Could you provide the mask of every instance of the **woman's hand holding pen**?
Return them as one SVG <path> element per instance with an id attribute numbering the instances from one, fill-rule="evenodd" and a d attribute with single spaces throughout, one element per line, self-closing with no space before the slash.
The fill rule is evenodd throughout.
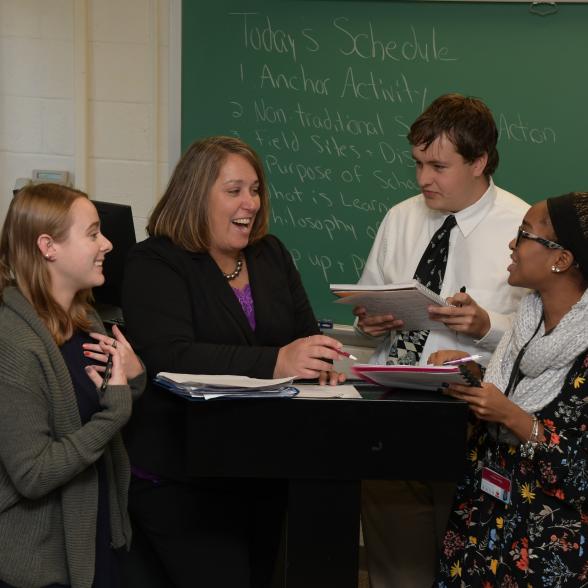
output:
<path id="1" fill-rule="evenodd" d="M 443 349 L 433 353 L 428 357 L 427 364 L 438 366 L 442 365 L 449 361 L 452 361 L 464 358 L 469 356 L 468 353 L 460 350 L 448 349 Z"/>
<path id="2" fill-rule="evenodd" d="M 443 393 L 468 403 L 471 410 L 479 419 L 504 424 L 510 412 L 512 404 L 497 387 L 490 383 L 482 382 L 481 386 L 477 387 L 455 384 L 444 389 Z M 430 355 L 427 362 L 433 365 L 443 365 L 456 360 L 469 357 L 468 353 L 457 350 L 440 350 Z M 474 362 L 467 362 L 467 368 L 481 379 L 480 366 Z"/>
<path id="3" fill-rule="evenodd" d="M 402 320 L 396 318 L 392 315 L 368 315 L 366 309 L 360 305 L 353 308 L 353 314 L 358 317 L 358 321 L 357 325 L 361 331 L 368 335 L 376 337 L 387 334 L 390 330 L 402 330 L 404 324 Z"/>
<path id="4" fill-rule="evenodd" d="M 428 364 L 439 366 L 445 365 L 458 364 L 457 360 L 467 358 L 478 359 L 482 356 L 476 355 L 472 357 L 466 352 L 458 350 L 439 350 L 439 351 L 432 353 L 429 357 L 427 361 Z M 467 361 L 465 364 L 471 374 L 479 380 L 482 380 L 482 373 L 481 366 L 475 361 Z"/>
<path id="5" fill-rule="evenodd" d="M 92 332 L 89 334 L 98 342 L 94 343 L 85 343 L 83 346 L 85 356 L 105 364 L 106 364 L 110 355 L 112 358 L 112 372 L 110 376 L 110 383 L 115 384 L 126 384 L 128 380 L 136 377 L 143 372 L 143 366 L 134 352 L 131 346 L 122 333 L 119 328 L 115 325 L 112 330 L 114 338 L 100 333 Z M 99 387 L 103 380 L 96 372 L 104 373 L 107 366 L 92 366 L 94 369 L 94 376 L 98 376 L 100 380 Z M 118 370 L 122 370 L 122 375 L 125 381 L 119 382 Z M 87 373 L 96 384 L 96 379 L 90 376 L 90 372 Z"/>
<path id="6" fill-rule="evenodd" d="M 477 339 L 479 339 L 486 335 L 490 328 L 490 319 L 488 313 L 481 307 L 476 302 L 470 295 L 465 292 L 459 292 L 447 298 L 447 302 L 454 306 L 448 306 L 444 307 L 434 306 L 429 306 L 429 313 L 431 318 L 443 323 L 449 328 L 459 333 L 465 334 Z"/>
<path id="7" fill-rule="evenodd" d="M 273 376 L 277 378 L 293 376 L 310 379 L 319 378 L 319 383 L 337 384 L 345 380 L 345 376 L 333 371 L 333 365 L 325 360 L 337 360 L 342 356 L 337 352 L 342 348 L 342 344 L 333 338 L 323 335 L 315 335 L 304 338 L 297 339 L 279 350 Z"/>

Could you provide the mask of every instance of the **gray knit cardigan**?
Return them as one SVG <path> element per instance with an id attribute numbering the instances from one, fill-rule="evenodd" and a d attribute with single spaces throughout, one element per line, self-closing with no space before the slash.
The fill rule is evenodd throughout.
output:
<path id="1" fill-rule="evenodd" d="M 119 431 L 131 415 L 132 395 L 141 393 L 145 384 L 145 374 L 130 382 L 130 386 L 109 386 L 100 398 L 101 409 L 82 427 L 74 390 L 68 369 L 56 344 L 29 302 L 15 287 L 8 287 L 4 291 L 0 308 L 0 579 L 19 588 L 36 588 L 53 583 L 70 585 L 74 588 L 90 588 L 93 584 L 98 493 L 98 478 L 95 462 L 104 454 L 108 479 L 113 548 L 130 544 L 131 533 L 127 510 L 127 495 L 130 473 L 128 460 Z M 104 332 L 97 315 L 95 329 Z"/>

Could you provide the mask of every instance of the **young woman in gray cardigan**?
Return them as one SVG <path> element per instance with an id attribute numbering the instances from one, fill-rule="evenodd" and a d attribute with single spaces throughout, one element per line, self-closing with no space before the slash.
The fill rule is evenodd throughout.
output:
<path id="1" fill-rule="evenodd" d="M 119 432 L 131 414 L 133 395 L 142 392 L 145 380 L 143 366 L 120 331 L 114 328 L 114 338 L 106 335 L 103 326 L 89 304 L 92 287 L 103 284 L 102 264 L 112 245 L 101 233 L 96 209 L 84 193 L 53 184 L 26 187 L 14 197 L 5 220 L 0 241 L 0 587 L 37 588 L 46 587 L 101 588 L 118 586 L 117 551 L 130 542 L 130 526 L 126 510 L 129 475 L 128 459 Z"/>

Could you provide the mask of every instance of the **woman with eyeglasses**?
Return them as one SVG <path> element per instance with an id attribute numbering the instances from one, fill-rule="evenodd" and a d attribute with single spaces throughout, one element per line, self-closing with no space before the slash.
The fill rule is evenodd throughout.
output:
<path id="1" fill-rule="evenodd" d="M 473 431 L 468 444 L 466 473 L 457 490 L 453 510 L 444 539 L 436 586 L 509 586 L 587 586 L 588 581 L 588 293 L 588 192 L 575 192 L 537 203 L 529 209 L 517 234 L 510 244 L 512 262 L 508 268 L 510 284 L 535 290 L 522 301 L 511 329 L 505 334 L 492 358 L 480 387 L 452 386 L 445 393 L 468 403 L 472 413 Z M 461 356 L 459 352 L 442 351 L 430 358 L 436 364 Z"/>
<path id="2" fill-rule="evenodd" d="M 130 468 L 120 432 L 130 416 L 133 398 L 145 385 L 144 368 L 121 332 L 114 328 L 114 337 L 106 335 L 102 323 L 90 305 L 91 288 L 104 283 L 103 260 L 113 246 L 101 232 L 97 210 L 85 193 L 51 183 L 25 187 L 12 200 L 3 226 L 0 241 L 0 588 L 122 588 L 119 572 L 119 550 L 130 544 L 131 530 L 126 507 Z"/>

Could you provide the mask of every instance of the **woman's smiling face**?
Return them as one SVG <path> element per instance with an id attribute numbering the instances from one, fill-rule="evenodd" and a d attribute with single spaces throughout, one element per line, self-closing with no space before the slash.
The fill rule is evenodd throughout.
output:
<path id="1" fill-rule="evenodd" d="M 209 209 L 210 253 L 215 254 L 228 255 L 236 257 L 248 244 L 255 217 L 260 208 L 259 185 L 257 174 L 252 166 L 243 156 L 231 153 L 227 157 L 220 170 L 219 174 L 210 191 L 209 198 Z"/>
<path id="2" fill-rule="evenodd" d="M 551 249 L 532 237 L 537 236 L 552 242 L 556 237 L 550 221 L 546 202 L 542 201 L 534 205 L 529 209 L 522 222 L 521 227 L 524 231 L 531 234 L 531 238 L 520 237 L 518 244 L 515 236 L 509 244 L 512 262 L 508 267 L 509 276 L 508 281 L 509 285 L 539 290 L 553 274 L 552 267 L 558 258 L 560 249 Z"/>

